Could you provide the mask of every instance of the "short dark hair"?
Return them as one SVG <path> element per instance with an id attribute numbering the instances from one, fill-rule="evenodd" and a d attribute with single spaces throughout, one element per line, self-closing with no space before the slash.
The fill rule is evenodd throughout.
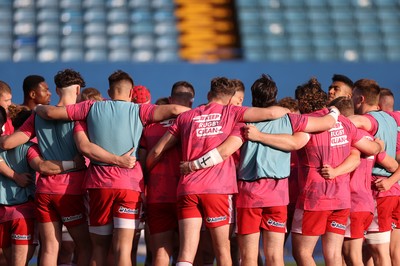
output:
<path id="1" fill-rule="evenodd" d="M 362 96 L 364 96 L 365 102 L 370 105 L 374 105 L 379 103 L 380 89 L 380 87 L 376 81 L 371 79 L 361 79 L 356 81 L 353 88 L 359 90 Z"/>
<path id="2" fill-rule="evenodd" d="M 336 98 L 329 103 L 328 106 L 334 106 L 339 110 L 341 114 L 347 117 L 354 114 L 354 104 L 352 99 L 348 97 L 344 96 L 342 96 Z"/>
<path id="3" fill-rule="evenodd" d="M 390 96 L 394 98 L 394 95 L 392 91 L 388 88 L 380 88 L 380 97 L 383 96 Z"/>
<path id="4" fill-rule="evenodd" d="M 295 112 L 299 111 L 298 101 L 295 99 L 291 97 L 285 97 L 278 101 L 277 105 L 283 107 L 288 108 L 291 112 Z"/>
<path id="5" fill-rule="evenodd" d="M 85 82 L 83 78 L 80 74 L 80 73 L 72 69 L 66 69 L 61 71 L 60 71 L 55 75 L 54 80 L 55 84 L 57 88 L 64 88 L 68 87 L 72 85 L 80 85 L 82 88 L 86 86 Z"/>
<path id="6" fill-rule="evenodd" d="M 10 93 L 11 95 L 11 87 L 5 82 L 0 80 L 0 97 L 2 93 L 7 92 L 5 93 Z"/>
<path id="7" fill-rule="evenodd" d="M 262 74 L 260 78 L 255 81 L 251 87 L 252 99 L 252 106 L 257 107 L 268 107 L 276 104 L 276 99 L 278 90 L 276 84 L 270 75 L 266 74 Z"/>
<path id="8" fill-rule="evenodd" d="M 114 89 L 115 85 L 121 81 L 125 80 L 130 82 L 132 85 L 132 89 L 134 85 L 134 82 L 131 76 L 127 73 L 121 70 L 118 70 L 114 72 L 108 77 L 109 87 L 110 89 Z"/>
<path id="9" fill-rule="evenodd" d="M 232 96 L 235 94 L 236 90 L 234 85 L 231 81 L 231 80 L 225 77 L 216 77 L 211 80 L 211 84 L 209 94 L 209 98 L 214 98 L 220 96 Z"/>
<path id="10" fill-rule="evenodd" d="M 24 97 L 26 98 L 28 97 L 30 92 L 38 87 L 40 83 L 45 81 L 45 78 L 41 76 L 37 75 L 30 75 L 26 77 L 25 78 L 23 81 L 23 89 Z"/>
<path id="11" fill-rule="evenodd" d="M 192 84 L 186 81 L 178 81 L 174 83 L 171 90 L 171 96 L 173 96 L 178 88 L 183 87 L 188 88 L 192 91 L 193 95 L 193 97 L 195 96 L 195 92 L 194 88 Z"/>
<path id="12" fill-rule="evenodd" d="M 332 82 L 338 81 L 336 82 L 342 82 L 349 86 L 351 88 L 355 87 L 354 86 L 354 84 L 352 80 L 348 77 L 344 75 L 338 74 L 334 74 L 332 78 Z"/>

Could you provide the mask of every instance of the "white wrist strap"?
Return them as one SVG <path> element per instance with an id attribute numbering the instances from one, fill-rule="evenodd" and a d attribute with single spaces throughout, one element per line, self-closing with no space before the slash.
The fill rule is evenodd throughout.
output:
<path id="1" fill-rule="evenodd" d="M 62 167 L 64 171 L 70 170 L 76 168 L 76 165 L 74 161 L 62 161 Z"/>
<path id="2" fill-rule="evenodd" d="M 331 107 L 329 112 L 328 115 L 331 115 L 335 120 L 337 123 L 338 117 L 340 115 L 340 111 L 335 107 Z"/>
<path id="3" fill-rule="evenodd" d="M 223 162 L 223 159 L 217 149 L 218 148 L 214 148 L 214 149 L 210 151 L 201 157 L 193 161 L 193 163 L 195 167 L 195 169 L 201 169 L 210 167 L 220 163 Z"/>

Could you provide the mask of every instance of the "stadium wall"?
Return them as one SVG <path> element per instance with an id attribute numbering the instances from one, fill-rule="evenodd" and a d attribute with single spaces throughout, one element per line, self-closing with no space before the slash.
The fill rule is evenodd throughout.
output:
<path id="1" fill-rule="evenodd" d="M 1 75 L 0 79 L 8 83 L 13 89 L 13 103 L 22 103 L 22 82 L 25 76 L 32 74 L 43 75 L 48 82 L 52 94 L 52 104 L 55 104 L 58 98 L 55 92 L 53 78 L 57 71 L 67 68 L 72 68 L 78 71 L 84 76 L 87 86 L 94 87 L 100 90 L 105 98 L 107 96 L 108 76 L 117 69 L 121 69 L 131 74 L 136 85 L 143 85 L 149 88 L 152 94 L 152 103 L 158 98 L 168 96 L 173 83 L 179 80 L 185 80 L 191 82 L 196 90 L 194 107 L 207 101 L 206 95 L 209 88 L 210 81 L 213 77 L 222 76 L 241 79 L 246 87 L 246 94 L 245 105 L 251 105 L 250 85 L 263 73 L 270 74 L 277 84 L 279 91 L 278 98 L 293 96 L 296 86 L 305 82 L 312 76 L 316 76 L 326 91 L 331 82 L 332 74 L 345 74 L 355 81 L 361 78 L 368 78 L 376 80 L 382 87 L 390 88 L 397 97 L 400 84 L 400 62 L 361 63 L 328 62 L 324 63 L 288 62 L 241 62 L 231 61 L 222 63 L 210 64 L 168 63 L 112 63 L 108 62 L 100 63 L 71 62 L 67 63 L 38 63 L 34 62 L 18 63 L 0 63 Z M 396 109 L 400 111 L 400 97 L 396 99 Z"/>

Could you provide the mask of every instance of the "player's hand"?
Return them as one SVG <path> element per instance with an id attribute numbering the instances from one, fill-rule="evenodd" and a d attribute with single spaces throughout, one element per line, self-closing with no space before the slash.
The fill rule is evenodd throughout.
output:
<path id="1" fill-rule="evenodd" d="M 258 129 L 253 125 L 247 125 L 243 127 L 243 136 L 247 139 L 253 141 L 259 141 L 260 137 L 260 133 Z"/>
<path id="2" fill-rule="evenodd" d="M 136 157 L 131 155 L 133 152 L 135 148 L 133 148 L 129 150 L 129 151 L 124 154 L 120 156 L 118 156 L 117 161 L 117 166 L 121 167 L 122 168 L 132 168 L 135 166 L 136 162 Z"/>
<path id="3" fill-rule="evenodd" d="M 379 144 L 381 148 L 380 152 L 381 152 L 385 151 L 385 144 L 383 140 L 379 138 L 375 138 L 374 141 Z"/>
<path id="4" fill-rule="evenodd" d="M 194 171 L 190 161 L 181 161 L 180 164 L 180 171 L 181 175 L 186 175 Z"/>
<path id="5" fill-rule="evenodd" d="M 82 169 L 86 168 L 85 159 L 81 154 L 77 154 L 74 158 L 74 160 L 73 160 L 75 164 L 75 169 Z"/>
<path id="6" fill-rule="evenodd" d="M 331 167 L 332 166 L 325 164 L 327 165 L 323 165 L 323 167 L 322 167 L 320 172 L 322 177 L 326 179 L 334 179 L 336 177 L 335 170 L 335 169 Z"/>
<path id="7" fill-rule="evenodd" d="M 15 171 L 12 179 L 16 182 L 17 185 L 21 187 L 25 187 L 33 183 L 32 177 L 31 174 L 27 173 L 22 173 L 20 174 L 16 172 Z"/>
<path id="8" fill-rule="evenodd" d="M 390 178 L 380 178 L 375 181 L 376 190 L 377 189 L 379 191 L 387 191 L 391 188 L 394 183 Z"/>

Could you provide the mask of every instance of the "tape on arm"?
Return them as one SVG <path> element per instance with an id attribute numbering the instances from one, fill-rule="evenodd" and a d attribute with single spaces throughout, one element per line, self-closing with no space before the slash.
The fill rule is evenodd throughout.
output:
<path id="1" fill-rule="evenodd" d="M 193 164 L 196 170 L 198 169 L 202 169 L 210 167 L 220 163 L 223 162 L 223 159 L 217 149 L 218 148 L 215 148 L 211 150 L 204 155 L 197 159 L 193 161 Z"/>
<path id="2" fill-rule="evenodd" d="M 335 120 L 337 123 L 338 117 L 340 114 L 340 112 L 336 107 L 332 106 L 328 108 L 330 109 L 328 110 L 330 110 L 328 114 L 329 115 L 331 115 Z"/>
<path id="3" fill-rule="evenodd" d="M 62 167 L 64 171 L 70 170 L 76 168 L 76 165 L 74 161 L 62 161 Z"/>

